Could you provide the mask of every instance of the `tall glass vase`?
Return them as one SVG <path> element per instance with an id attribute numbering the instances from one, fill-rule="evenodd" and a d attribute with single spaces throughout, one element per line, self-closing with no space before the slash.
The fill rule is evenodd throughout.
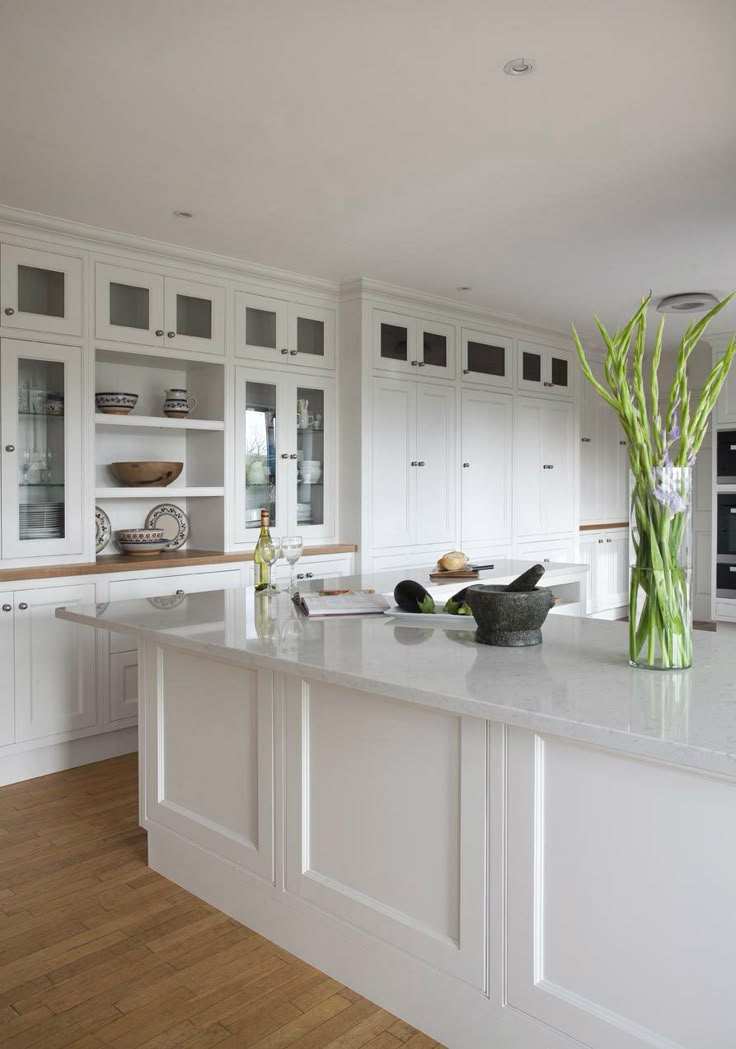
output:
<path id="1" fill-rule="evenodd" d="M 635 667 L 658 670 L 684 669 L 692 665 L 692 519 L 692 467 L 655 467 L 650 474 L 631 478 L 631 550 L 629 620 L 629 662 Z"/>

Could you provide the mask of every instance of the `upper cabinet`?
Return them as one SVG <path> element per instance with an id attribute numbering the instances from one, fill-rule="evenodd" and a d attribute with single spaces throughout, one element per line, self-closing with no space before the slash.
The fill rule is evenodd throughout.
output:
<path id="1" fill-rule="evenodd" d="M 376 369 L 407 374 L 420 369 L 422 378 L 435 377 L 451 379 L 455 377 L 455 326 L 425 318 L 393 313 L 382 310 L 373 310 L 373 364 Z"/>
<path id="2" fill-rule="evenodd" d="M 82 301 L 83 259 L 31 248 L 4 244 L 0 248 L 0 323 L 4 329 L 25 330 L 80 337 L 82 333 Z"/>
<path id="3" fill-rule="evenodd" d="M 576 371 L 574 356 L 571 350 L 563 350 L 534 343 L 519 341 L 518 352 L 517 385 L 519 389 L 570 398 L 574 396 Z"/>
<path id="4" fill-rule="evenodd" d="M 323 369 L 333 369 L 335 365 L 335 351 L 336 329 L 334 309 L 244 292 L 236 292 L 235 354 L 243 358 Z"/>
<path id="5" fill-rule="evenodd" d="M 513 338 L 484 331 L 462 328 L 462 374 L 464 382 L 497 387 L 513 387 Z"/>
<path id="6" fill-rule="evenodd" d="M 221 354 L 225 352 L 225 289 L 139 270 L 98 263 L 96 267 L 96 338 L 131 344 Z"/>
<path id="7" fill-rule="evenodd" d="M 10 559 L 43 556 L 81 554 L 83 548 L 82 511 L 82 433 L 81 418 L 82 350 L 78 347 L 4 339 L 0 342 L 0 393 L 2 457 L 1 485 L 2 497 L 2 523 L 0 549 L 3 558 Z"/>

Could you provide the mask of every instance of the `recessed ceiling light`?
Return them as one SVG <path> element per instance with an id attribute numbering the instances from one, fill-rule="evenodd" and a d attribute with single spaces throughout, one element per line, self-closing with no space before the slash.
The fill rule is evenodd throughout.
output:
<path id="1" fill-rule="evenodd" d="M 185 210 L 176 209 L 173 213 L 175 217 L 180 218 L 189 219 L 193 217 L 193 213 Z"/>
<path id="2" fill-rule="evenodd" d="M 521 76 L 530 74 L 535 69 L 535 64 L 533 60 L 525 58 L 516 58 L 506 63 L 503 68 L 503 72 L 510 76 Z"/>
<path id="3" fill-rule="evenodd" d="M 717 297 L 710 293 L 702 292 L 700 293 L 683 293 L 666 296 L 660 299 L 656 307 L 658 312 L 669 313 L 704 312 L 718 303 Z"/>

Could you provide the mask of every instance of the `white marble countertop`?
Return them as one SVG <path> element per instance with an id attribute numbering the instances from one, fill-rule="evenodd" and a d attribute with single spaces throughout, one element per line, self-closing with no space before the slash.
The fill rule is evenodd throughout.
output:
<path id="1" fill-rule="evenodd" d="M 161 599 L 140 599 L 57 612 L 59 618 L 222 657 L 354 687 L 403 700 L 498 721 L 636 755 L 736 777 L 736 628 L 720 626 L 717 633 L 695 631 L 693 669 L 679 672 L 656 672 L 632 669 L 627 662 L 627 624 L 551 615 L 543 627 L 544 644 L 533 648 L 505 649 L 475 644 L 472 630 L 446 629 L 431 624 L 409 625 L 385 616 L 311 620 L 298 613 L 285 593 L 263 598 L 250 588 L 163 599 L 176 607 L 157 607 Z M 424 578 L 418 569 L 364 577 L 362 583 L 382 590 L 383 576 Z M 546 583 L 579 575 L 584 566 L 549 566 Z M 508 562 L 510 578 L 530 562 Z"/>

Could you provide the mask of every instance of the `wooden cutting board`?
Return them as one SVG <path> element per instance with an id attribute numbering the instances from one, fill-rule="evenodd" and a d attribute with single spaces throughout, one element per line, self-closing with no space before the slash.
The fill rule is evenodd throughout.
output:
<path id="1" fill-rule="evenodd" d="M 466 569 L 465 570 L 449 571 L 442 571 L 438 570 L 430 573 L 429 577 L 431 581 L 452 580 L 471 580 L 479 578 L 479 571 Z"/>

